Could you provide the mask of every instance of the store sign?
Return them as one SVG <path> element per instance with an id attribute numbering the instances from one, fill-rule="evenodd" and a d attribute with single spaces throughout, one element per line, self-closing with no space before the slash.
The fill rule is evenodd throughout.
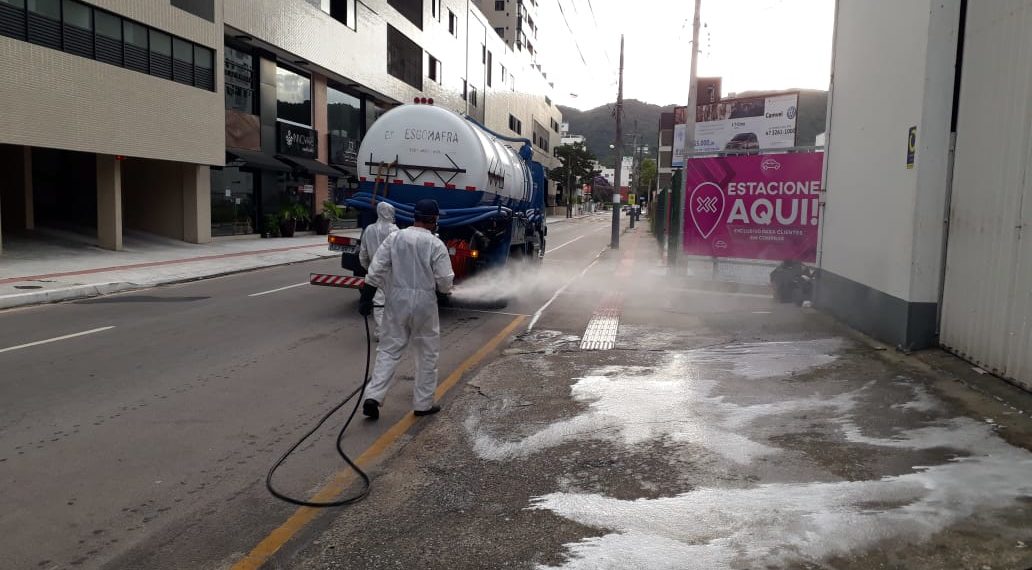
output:
<path id="1" fill-rule="evenodd" d="M 781 95 L 736 99 L 727 99 L 714 103 L 697 106 L 696 113 L 694 152 L 711 152 L 745 150 L 763 150 L 794 147 L 796 143 L 796 125 L 798 113 L 798 93 Z M 686 134 L 686 125 L 679 123 L 674 128 L 672 167 L 683 168 L 683 152 Z M 682 107 L 675 110 L 675 121 L 685 119 Z"/>
<path id="2" fill-rule="evenodd" d="M 286 123 L 278 122 L 277 126 L 278 152 L 285 155 L 295 156 L 313 159 L 317 158 L 317 131 L 309 128 Z"/>
<path id="3" fill-rule="evenodd" d="M 812 262 L 816 260 L 823 153 L 797 153 L 699 158 L 689 159 L 686 172 L 684 251 L 690 255 L 778 261 L 789 260 Z"/>
<path id="4" fill-rule="evenodd" d="M 357 162 L 357 154 L 359 141 L 350 137 L 333 134 L 329 134 L 329 163 L 334 164 L 348 166 L 355 166 Z"/>

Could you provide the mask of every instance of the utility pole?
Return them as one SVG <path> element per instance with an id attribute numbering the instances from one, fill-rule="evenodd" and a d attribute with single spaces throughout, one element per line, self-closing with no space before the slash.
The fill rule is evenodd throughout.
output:
<path id="1" fill-rule="evenodd" d="M 624 46 L 624 37 L 621 33 L 618 90 L 615 114 L 616 122 L 615 149 L 616 155 L 615 176 L 615 192 L 613 202 L 613 208 L 611 242 L 611 249 L 619 249 L 620 219 L 620 190 L 623 142 L 622 126 L 623 88 Z"/>
<path id="2" fill-rule="evenodd" d="M 698 96 L 697 89 L 697 73 L 701 19 L 701 8 L 702 0 L 695 0 L 690 75 L 689 96 L 686 111 L 686 118 L 682 173 L 679 192 L 678 219 L 677 235 L 674 241 L 676 247 L 668 251 L 668 262 L 671 267 L 675 267 L 683 245 L 687 199 L 687 167 L 690 152 L 694 151 L 694 145 L 696 126 L 696 112 Z"/>

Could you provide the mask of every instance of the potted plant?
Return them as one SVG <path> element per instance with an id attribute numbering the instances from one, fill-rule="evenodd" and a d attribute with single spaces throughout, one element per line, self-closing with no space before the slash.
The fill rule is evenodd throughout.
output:
<path id="1" fill-rule="evenodd" d="M 342 208 L 333 201 L 329 199 L 323 202 L 323 212 L 316 217 L 315 222 L 315 230 L 318 235 L 325 235 L 329 233 L 332 226 L 342 218 L 344 213 Z"/>
<path id="2" fill-rule="evenodd" d="M 263 219 L 263 230 L 262 237 L 267 238 L 279 237 L 280 233 L 279 219 L 277 217 L 270 214 L 266 214 Z"/>
<path id="3" fill-rule="evenodd" d="M 303 205 L 298 203 L 284 205 L 279 214 L 279 230 L 282 237 L 293 237 L 297 228 L 298 222 L 307 222 L 309 218 L 307 211 Z"/>

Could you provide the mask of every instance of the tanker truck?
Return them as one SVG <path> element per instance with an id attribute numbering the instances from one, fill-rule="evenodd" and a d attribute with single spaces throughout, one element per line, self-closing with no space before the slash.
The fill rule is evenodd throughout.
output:
<path id="1" fill-rule="evenodd" d="M 487 269 L 502 266 L 514 259 L 540 261 L 544 256 L 547 231 L 544 213 L 546 182 L 544 166 L 532 160 L 533 153 L 529 139 L 505 137 L 491 131 L 470 117 L 433 105 L 431 99 L 417 98 L 415 103 L 394 108 L 383 115 L 370 127 L 361 144 L 357 159 L 359 190 L 346 202 L 359 211 L 358 224 L 363 229 L 376 221 L 376 204 L 382 201 L 395 206 L 398 226 L 404 227 L 413 223 L 414 204 L 419 200 L 429 198 L 436 200 L 441 210 L 438 235 L 448 248 L 457 283 Z M 365 272 L 358 260 L 359 239 L 331 234 L 328 238 L 331 249 L 342 252 L 342 267 L 352 271 L 354 277 L 312 275 L 312 284 L 356 288 Z"/>

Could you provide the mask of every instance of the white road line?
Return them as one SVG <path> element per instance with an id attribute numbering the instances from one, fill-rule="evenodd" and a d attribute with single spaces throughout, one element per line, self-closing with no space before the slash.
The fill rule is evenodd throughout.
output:
<path id="1" fill-rule="evenodd" d="M 547 249 L 545 254 L 550 253 L 562 248 L 575 242 L 585 237 L 588 234 L 584 234 L 580 236 L 548 250 Z"/>
<path id="2" fill-rule="evenodd" d="M 577 275 L 568 280 L 563 286 L 556 291 L 550 299 L 535 312 L 527 329 L 528 332 L 532 330 L 543 313 L 572 283 L 585 275 L 593 266 L 597 264 L 600 259 L 602 254 L 606 250 L 602 250 L 594 260 Z"/>
<path id="3" fill-rule="evenodd" d="M 0 353 L 17 350 L 50 343 L 91 334 L 102 332 L 115 328 L 114 326 L 107 326 L 94 329 L 53 338 L 24 344 L 0 349 Z"/>
<path id="4" fill-rule="evenodd" d="M 310 284 L 308 281 L 300 283 L 291 285 L 275 289 L 248 295 L 248 297 L 254 297 L 261 296 L 282 291 L 306 285 Z"/>

